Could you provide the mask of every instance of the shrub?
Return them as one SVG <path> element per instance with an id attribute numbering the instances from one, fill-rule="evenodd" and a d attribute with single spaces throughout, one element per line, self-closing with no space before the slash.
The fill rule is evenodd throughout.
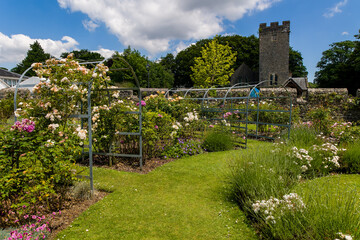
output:
<path id="1" fill-rule="evenodd" d="M 212 131 L 206 135 L 204 141 L 202 145 L 206 150 L 212 152 L 229 150 L 233 149 L 234 146 L 231 134 L 229 132 L 225 131 Z"/>
<path id="2" fill-rule="evenodd" d="M 290 137 L 289 141 L 288 139 L 287 141 L 287 134 L 282 136 L 283 140 L 288 142 L 289 145 L 301 147 L 308 147 L 322 143 L 321 142 L 321 141 L 316 135 L 316 131 L 312 128 L 307 125 L 311 124 L 309 121 L 308 123 L 302 124 L 296 126 L 291 128 Z"/>
<path id="3" fill-rule="evenodd" d="M 177 134 L 177 130 L 172 126 L 175 121 L 172 117 L 164 112 L 160 111 L 153 112 L 146 112 L 143 116 L 143 130 L 144 148 L 144 152 L 148 158 L 160 156 L 161 147 L 170 143 Z"/>
<path id="4" fill-rule="evenodd" d="M 316 177 L 325 176 L 334 171 L 340 168 L 339 158 L 339 153 L 345 149 L 337 148 L 333 143 L 325 143 L 320 145 L 314 145 L 307 150 L 302 148 L 299 149 L 295 146 L 287 150 L 289 156 L 292 161 L 298 165 L 302 172 L 302 175 L 308 178 L 312 178 Z"/>
<path id="5" fill-rule="evenodd" d="M 272 151 L 270 147 L 264 147 L 255 151 L 245 151 L 231 164 L 231 169 L 229 189 L 231 196 L 240 206 L 258 230 L 262 239 L 358 239 L 359 235 L 360 219 L 358 208 L 358 195 L 356 189 L 343 188 L 346 184 L 336 180 L 337 177 L 327 178 L 320 178 L 313 180 L 299 183 L 298 178 L 301 173 L 300 165 L 288 158 L 289 147 L 279 143 Z M 318 147 L 319 154 L 333 154 L 335 150 L 333 145 L 325 144 Z M 298 151 L 304 155 L 308 154 L 304 151 Z"/>
<path id="6" fill-rule="evenodd" d="M 288 208 L 273 207 L 273 211 L 268 211 L 266 215 L 260 215 L 262 221 L 264 217 L 268 219 L 263 226 L 262 232 L 265 239 L 316 239 L 320 240 L 325 239 L 358 239 L 359 235 L 360 219 L 360 215 L 357 209 L 357 198 L 356 191 L 351 189 L 344 189 L 343 187 L 333 183 L 328 184 L 335 184 L 335 189 L 324 188 L 324 182 L 322 181 L 321 185 L 315 180 L 296 189 L 300 194 L 296 194 L 295 203 L 293 199 L 287 199 Z M 253 207 L 257 207 L 256 202 Z M 347 238 L 344 237 L 346 234 Z M 257 208 L 252 209 L 257 210 Z"/>
<path id="7" fill-rule="evenodd" d="M 330 111 L 329 109 L 323 107 L 319 107 L 309 112 L 308 114 L 313 123 L 314 130 L 315 129 L 317 132 L 321 132 L 327 135 L 328 134 L 331 132 L 330 128 L 331 124 Z"/>
<path id="8" fill-rule="evenodd" d="M 252 208 L 252 203 L 258 200 L 264 199 L 268 199 L 271 197 L 280 197 L 288 193 L 297 181 L 301 171 L 297 165 L 292 161 L 289 162 L 285 152 L 277 150 L 271 150 L 270 145 L 268 147 L 264 147 L 255 151 L 245 151 L 234 160 L 231 166 L 230 183 L 230 188 L 231 196 L 245 211 L 250 217 L 253 213 Z"/>
<path id="9" fill-rule="evenodd" d="M 63 136 L 53 135 L 49 132 L 39 130 L 32 121 L 25 119 L 21 122 L 16 122 L 10 130 L 0 132 L 0 173 L 0 222 L 3 226 L 17 219 L 21 223 L 23 219 L 19 217 L 22 214 L 35 214 L 39 205 L 44 205 L 49 210 L 58 209 L 61 205 L 68 187 L 75 181 L 75 172 L 72 171 L 72 160 L 79 156 L 81 150 L 72 137 L 73 135 L 65 132 Z M 32 206 L 26 208 L 23 206 Z"/>
<path id="10" fill-rule="evenodd" d="M 89 183 L 85 181 L 80 181 L 82 182 L 77 182 L 73 185 L 71 189 L 71 193 L 74 198 L 83 200 L 90 199 L 91 195 L 90 189 L 90 185 Z"/>
<path id="11" fill-rule="evenodd" d="M 180 138 L 175 140 L 175 143 L 164 147 L 164 149 L 161 155 L 165 158 L 180 158 L 184 156 L 189 156 L 199 154 L 203 152 L 200 141 L 192 139 L 180 139 Z"/>
<path id="12" fill-rule="evenodd" d="M 360 141 L 358 141 L 350 144 L 346 147 L 347 149 L 343 154 L 341 158 L 341 163 L 343 171 L 344 171 L 347 173 L 360 173 L 360 150 L 359 145 L 360 147 Z"/>

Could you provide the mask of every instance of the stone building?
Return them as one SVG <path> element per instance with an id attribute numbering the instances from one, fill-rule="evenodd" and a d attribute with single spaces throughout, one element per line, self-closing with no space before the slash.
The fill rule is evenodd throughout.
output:
<path id="1" fill-rule="evenodd" d="M 259 81 L 270 80 L 265 84 L 268 86 L 272 86 L 281 85 L 290 78 L 289 69 L 289 43 L 290 25 L 290 21 L 283 21 L 281 26 L 278 22 L 273 22 L 268 26 L 264 23 L 260 24 L 259 31 Z"/>
<path id="2" fill-rule="evenodd" d="M 234 85 L 239 83 L 248 84 L 253 84 L 258 82 L 258 78 L 257 74 L 252 71 L 249 66 L 248 66 L 244 63 L 242 63 L 241 66 L 236 69 L 231 77 L 230 81 L 230 85 Z"/>

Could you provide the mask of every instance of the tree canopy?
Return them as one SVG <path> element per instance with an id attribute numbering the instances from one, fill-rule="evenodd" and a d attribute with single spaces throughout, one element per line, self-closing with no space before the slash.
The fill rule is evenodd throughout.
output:
<path id="1" fill-rule="evenodd" d="M 191 78 L 195 86 L 206 87 L 216 86 L 218 85 L 222 86 L 227 85 L 230 81 L 230 76 L 233 74 L 234 70 L 232 67 L 236 60 L 236 52 L 233 52 L 229 45 L 223 45 L 218 42 L 217 38 L 216 38 L 210 42 L 203 47 L 201 53 L 201 57 L 194 58 L 195 65 L 191 67 L 192 72 Z"/>
<path id="2" fill-rule="evenodd" d="M 133 69 L 139 81 L 140 87 L 148 87 L 146 86 L 157 88 L 171 88 L 173 84 L 174 80 L 173 74 L 162 65 L 160 63 L 152 62 L 144 56 L 137 50 L 133 49 L 132 50 L 130 46 L 121 53 L 116 52 L 113 59 L 112 59 L 106 64 L 116 69 L 127 68 L 127 67 L 123 61 L 119 60 L 116 56 L 123 58 Z M 109 75 L 114 83 L 128 83 L 130 82 L 135 85 L 134 79 L 131 71 L 127 70 L 120 71 L 111 71 Z"/>
<path id="3" fill-rule="evenodd" d="M 32 44 L 30 44 L 30 48 L 27 53 L 27 56 L 23 59 L 21 63 L 17 64 L 17 66 L 10 71 L 21 74 L 30 67 L 33 63 L 40 62 L 44 62 L 51 57 L 51 55 L 45 52 L 38 41 L 36 41 Z M 35 71 L 31 70 L 26 73 L 27 76 L 36 76 Z"/>
<path id="4" fill-rule="evenodd" d="M 193 83 L 190 77 L 192 73 L 191 66 L 195 65 L 195 58 L 201 57 L 201 51 L 204 46 L 212 40 L 210 39 L 203 39 L 191 45 L 178 53 L 176 57 L 172 60 L 171 57 L 167 55 L 161 62 L 166 61 L 163 65 L 169 66 L 174 74 L 175 79 L 174 86 L 192 87 Z M 237 69 L 243 63 L 250 67 L 251 70 L 256 73 L 259 71 L 259 39 L 253 35 L 247 37 L 236 35 L 230 36 L 217 36 L 219 43 L 225 45 L 227 44 L 237 53 L 236 60 L 231 68 Z M 307 72 L 306 68 L 303 64 L 303 60 L 301 53 L 290 48 L 289 57 L 289 70 L 293 75 L 295 77 L 307 77 Z"/>
<path id="5" fill-rule="evenodd" d="M 360 45 L 358 40 L 353 41 L 347 40 L 348 41 L 336 42 L 331 44 L 329 49 L 323 52 L 321 60 L 317 64 L 317 68 L 320 70 L 315 73 L 315 83 L 320 87 L 330 87 L 347 88 L 349 92 L 354 95 L 356 93 L 356 89 L 360 88 Z M 355 35 L 356 38 L 359 39 L 359 35 Z"/>
<path id="6" fill-rule="evenodd" d="M 307 77 L 308 73 L 306 68 L 303 64 L 303 60 L 302 56 L 300 52 L 295 50 L 291 47 L 290 46 L 289 53 L 289 70 L 292 75 L 292 77 Z"/>
<path id="7" fill-rule="evenodd" d="M 65 58 L 71 53 L 73 53 L 75 55 L 72 57 L 80 62 L 85 61 L 91 61 L 102 60 L 105 58 L 99 53 L 90 51 L 86 49 L 83 49 L 79 50 L 74 50 L 70 52 L 65 52 L 61 54 L 61 58 Z"/>

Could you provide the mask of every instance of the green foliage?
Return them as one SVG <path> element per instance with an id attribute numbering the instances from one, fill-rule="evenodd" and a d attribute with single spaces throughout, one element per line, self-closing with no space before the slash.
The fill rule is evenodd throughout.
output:
<path id="1" fill-rule="evenodd" d="M 94 90 L 101 88 L 103 83 L 109 80 L 106 76 L 107 67 L 101 64 L 97 65 L 96 69 L 91 70 L 81 66 L 69 55 L 67 59 L 48 59 L 45 64 L 36 63 L 32 66 L 38 76 L 47 78 L 47 81 L 42 81 L 34 87 L 35 98 L 20 103 L 14 115 L 23 120 L 14 124 L 11 128 L 0 132 L 0 216 L 1 226 L 27 221 L 22 214 L 36 214 L 40 207 L 42 212 L 61 209 L 68 190 L 75 180 L 74 160 L 80 157 L 82 141 L 86 140 L 87 131 L 79 126 L 79 122 L 70 120 L 70 115 L 79 110 L 80 102 L 86 100 L 88 84 L 91 80 Z M 94 94 L 93 101 L 98 100 L 99 96 Z"/>
<path id="2" fill-rule="evenodd" d="M 318 88 L 319 87 L 318 84 L 312 82 L 308 82 L 310 88 Z"/>
<path id="3" fill-rule="evenodd" d="M 311 120 L 312 120 L 313 124 L 313 128 L 319 133 L 321 132 L 325 134 L 329 134 L 330 132 L 330 128 L 332 121 L 330 118 L 330 113 L 329 109 L 321 107 L 319 107 L 308 112 L 308 115 Z"/>
<path id="4" fill-rule="evenodd" d="M 89 182 L 85 181 L 80 181 L 82 182 L 75 182 L 75 183 L 71 188 L 71 195 L 76 199 L 84 200 L 92 198 L 91 197 L 91 191 Z"/>
<path id="5" fill-rule="evenodd" d="M 359 197 L 357 189 L 360 185 L 356 184 L 355 187 L 350 181 L 358 180 L 357 176 L 345 175 L 334 176 L 315 179 L 298 185 L 293 190 L 298 192 L 302 197 L 306 207 L 302 211 L 286 217 L 274 226 L 271 226 L 273 234 L 279 236 L 284 236 L 283 239 L 351 239 L 349 238 L 341 237 L 341 233 L 348 236 L 352 236 L 352 239 L 359 239 L 360 215 L 358 210 L 359 204 L 358 197 Z"/>
<path id="6" fill-rule="evenodd" d="M 223 131 L 212 131 L 210 132 L 206 135 L 202 145 L 204 149 L 205 149 L 210 152 L 224 151 L 228 150 L 233 149 L 234 146 L 233 141 L 231 134 L 224 129 L 221 130 Z"/>
<path id="7" fill-rule="evenodd" d="M 14 94 L 13 92 L 9 92 L 4 98 L 0 99 L 0 122 L 2 122 L 6 123 L 9 118 L 14 115 Z M 17 98 L 18 107 L 22 107 L 18 105 L 21 102 L 26 101 L 30 99 L 30 96 L 28 95 L 24 95 Z"/>
<path id="8" fill-rule="evenodd" d="M 289 70 L 292 75 L 292 77 L 307 77 L 308 72 L 307 71 L 306 67 L 303 64 L 303 59 L 300 52 L 295 50 L 291 47 L 290 46 L 289 53 Z"/>
<path id="9" fill-rule="evenodd" d="M 305 148 L 320 144 L 321 140 L 316 136 L 317 132 L 312 128 L 305 125 L 299 125 L 301 126 L 292 127 L 291 130 L 290 138 L 291 139 L 287 140 L 288 135 L 287 134 L 282 136 L 283 140 L 288 142 L 289 145 L 296 146 L 301 148 Z"/>
<path id="10" fill-rule="evenodd" d="M 81 149 L 76 145 L 76 141 L 71 134 L 65 133 L 64 137 L 56 136 L 42 130 L 35 129 L 31 132 L 17 128 L 11 128 L 11 130 L 4 131 L 0 133 L 0 144 L 2 147 L 0 150 L 0 207 L 0 225 L 12 224 L 17 218 L 22 224 L 25 220 L 18 217 L 24 214 L 32 214 L 36 213 L 36 208 L 43 204 L 48 210 L 52 210 L 60 208 L 68 186 L 76 179 L 75 176 L 76 171 L 72 172 L 73 167 L 72 163 L 80 154 Z M 26 208 L 23 206 L 33 206 Z M 51 134 L 52 139 L 49 138 Z"/>
<path id="11" fill-rule="evenodd" d="M 201 57 L 202 48 L 213 39 L 203 39 L 179 52 L 173 62 L 171 56 L 167 56 L 165 65 L 169 66 L 168 69 L 171 69 L 174 74 L 175 80 L 174 85 L 180 87 L 192 87 L 193 83 L 190 77 L 192 73 L 191 67 L 195 65 L 195 58 Z M 230 36 L 217 36 L 219 43 L 223 45 L 228 45 L 234 51 L 236 51 L 236 60 L 230 68 L 236 69 L 243 63 L 250 67 L 253 72 L 258 72 L 259 64 L 259 39 L 253 35 L 247 37 L 236 35 Z M 292 76 L 306 76 L 307 74 L 305 66 L 304 66 L 301 54 L 291 48 L 290 50 L 289 69 L 294 75 Z"/>
<path id="12" fill-rule="evenodd" d="M 151 62 L 151 63 L 148 68 L 149 68 L 149 87 L 152 88 L 168 88 L 168 89 L 172 88 L 174 81 L 174 76 L 171 71 L 172 70 L 167 70 L 162 64 L 158 63 Z"/>
<path id="13" fill-rule="evenodd" d="M 360 46 L 359 41 L 354 41 L 346 40 L 348 41 L 336 42 L 330 45 L 331 48 L 323 52 L 321 60 L 318 62 L 317 67 L 320 70 L 315 73 L 315 82 L 321 87 L 329 87 L 338 88 L 343 87 L 348 89 L 349 93 L 356 95 L 356 89 L 360 88 L 360 84 L 357 77 L 359 75 L 360 67 L 359 69 L 360 50 Z"/>
<path id="14" fill-rule="evenodd" d="M 232 68 L 236 69 L 243 63 L 250 67 L 253 72 L 258 72 L 258 68 L 259 64 L 258 62 L 259 58 L 259 40 L 256 36 L 252 35 L 247 37 L 243 36 L 235 35 L 230 36 L 218 36 L 219 43 L 225 45 L 229 45 L 233 51 L 236 51 L 236 60 Z"/>
<path id="15" fill-rule="evenodd" d="M 113 83 L 117 83 L 130 82 L 136 85 L 132 72 L 128 69 L 128 67 L 123 61 L 118 58 L 119 57 L 123 58 L 132 68 L 134 72 L 138 79 L 139 83 L 141 87 L 164 88 L 171 88 L 173 85 L 174 77 L 171 71 L 165 67 L 160 63 L 152 62 L 150 61 L 137 50 L 133 49 L 132 50 L 130 46 L 124 50 L 121 54 L 117 52 L 114 54 L 113 58 L 108 61 L 107 65 L 113 69 L 126 69 L 128 70 L 112 71 L 109 74 Z"/>
<path id="16" fill-rule="evenodd" d="M 223 86 L 228 84 L 230 78 L 234 71 L 232 67 L 236 59 L 236 53 L 232 52 L 231 47 L 225 45 L 219 44 L 218 40 L 215 38 L 204 47 L 201 52 L 201 57 L 195 58 L 195 65 L 190 68 L 194 72 L 191 76 L 192 81 L 193 81 L 195 86 L 205 87 L 218 86 L 218 85 Z"/>
<path id="17" fill-rule="evenodd" d="M 229 178 L 230 183 L 229 188 L 231 189 L 232 197 L 249 216 L 253 216 L 252 207 L 252 203 L 256 201 L 256 200 L 267 199 L 271 197 L 280 197 L 288 192 L 297 182 L 297 177 L 301 171 L 291 160 L 289 162 L 285 152 L 276 152 L 276 154 L 272 153 L 271 145 L 261 144 L 261 148 L 257 148 L 246 151 L 244 151 L 232 160 L 231 171 Z"/>
<path id="18" fill-rule="evenodd" d="M 14 113 L 14 103 L 13 98 L 3 98 L 5 99 L 0 99 L 0 122 L 4 122 L 11 117 Z"/>
<path id="19" fill-rule="evenodd" d="M 27 56 L 23 59 L 21 63 L 17 64 L 17 66 L 10 71 L 21 74 L 30 67 L 33 63 L 40 62 L 46 62 L 44 61 L 50 58 L 50 54 L 47 53 L 46 54 L 38 41 L 36 41 L 32 44 L 30 44 L 30 48 L 27 53 Z M 29 70 L 26 75 L 27 76 L 36 76 L 35 72 L 33 70 Z"/>
<path id="20" fill-rule="evenodd" d="M 82 49 L 80 50 L 74 50 L 70 52 L 65 52 L 61 54 L 61 58 L 68 58 L 66 57 L 70 54 L 73 54 L 73 58 L 81 62 L 84 61 L 97 61 L 102 60 L 105 58 L 99 53 L 90 51 L 86 49 Z"/>
<path id="21" fill-rule="evenodd" d="M 342 168 L 346 173 L 352 173 L 359 174 L 360 172 L 360 149 L 359 147 L 360 141 L 356 141 L 346 146 L 346 150 L 343 154 L 341 158 L 341 162 Z"/>
<path id="22" fill-rule="evenodd" d="M 144 113 L 143 118 L 143 126 L 144 152 L 147 156 L 149 158 L 157 156 L 161 154 L 162 147 L 169 144 L 176 135 L 177 133 L 173 128 L 171 123 L 176 121 L 169 115 L 162 111 L 158 111 L 152 112 L 149 111 Z"/>
<path id="23" fill-rule="evenodd" d="M 279 142 L 272 150 L 263 143 L 260 148 L 251 148 L 235 158 L 231 169 L 229 190 L 232 194 L 231 196 L 236 200 L 252 222 L 263 239 L 345 239 L 344 235 L 358 238 L 360 222 L 360 215 L 357 209 L 359 205 L 357 190 L 352 186 L 351 182 L 346 180 L 349 176 L 341 175 L 316 179 L 304 182 L 299 180 L 303 176 L 313 178 L 330 172 L 325 170 L 322 174 L 305 173 L 302 165 L 309 161 L 314 170 L 318 171 L 325 166 L 323 162 L 334 163 L 334 151 L 337 152 L 336 146 L 329 143 L 320 144 L 312 150 L 298 149 L 292 145 L 288 146 Z M 293 143 L 303 143 L 305 139 L 300 135 L 300 141 L 293 141 Z M 313 159 L 307 158 L 311 155 Z M 329 165 L 326 169 L 332 168 Z M 358 185 L 358 180 L 354 183 Z"/>
<path id="24" fill-rule="evenodd" d="M 172 73 L 176 72 L 175 71 L 176 64 L 175 62 L 175 58 L 173 54 L 172 53 L 168 53 L 166 56 L 161 58 L 159 63 L 168 71 Z"/>
<path id="25" fill-rule="evenodd" d="M 73 58 L 80 62 L 89 62 L 100 61 L 104 59 L 104 57 L 99 53 L 90 51 L 86 49 L 83 49 L 79 50 L 74 50 L 70 52 L 66 52 L 62 53 L 60 57 L 63 58 L 67 58 L 68 55 L 71 54 L 73 55 Z M 87 68 L 91 68 L 95 66 L 92 64 L 87 64 L 86 66 Z"/>
<path id="26" fill-rule="evenodd" d="M 197 140 L 191 139 L 179 139 L 181 138 L 174 140 L 175 142 L 174 144 L 165 146 L 162 153 L 160 154 L 165 158 L 180 158 L 184 156 L 190 156 L 200 154 L 203 152 L 201 145 L 201 144 L 202 143 Z"/>
<path id="27" fill-rule="evenodd" d="M 130 46 L 124 50 L 121 54 L 117 52 L 113 55 L 113 59 L 110 59 L 106 65 L 114 69 L 129 68 L 123 61 L 118 58 L 119 57 L 123 58 L 132 68 L 134 72 L 138 79 L 139 83 L 141 87 L 147 87 L 147 82 L 148 76 L 146 67 L 149 62 L 147 58 L 141 54 L 138 50 L 133 49 L 132 50 Z M 110 71 L 109 75 L 113 83 L 114 82 L 132 82 L 136 85 L 132 72 L 129 70 L 122 70 L 120 71 Z"/>
<path id="28" fill-rule="evenodd" d="M 202 48 L 211 40 L 205 39 L 205 40 L 201 40 L 196 43 L 191 45 L 187 48 L 181 51 L 176 55 L 175 62 L 175 68 L 173 71 L 174 75 L 175 73 L 174 85 L 178 87 L 192 87 L 194 83 L 191 79 L 190 75 L 192 74 L 191 66 L 195 66 L 195 60 L 196 58 L 201 56 L 201 54 Z"/>

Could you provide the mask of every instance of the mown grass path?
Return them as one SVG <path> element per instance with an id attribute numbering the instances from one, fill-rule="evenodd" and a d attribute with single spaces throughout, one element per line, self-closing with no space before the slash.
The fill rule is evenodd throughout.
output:
<path id="1" fill-rule="evenodd" d="M 204 154 L 180 159 L 162 166 L 152 172 L 145 175 L 123 172 L 100 168 L 94 170 L 95 187 L 113 192 L 101 201 L 92 206 L 77 219 L 73 222 L 71 226 L 59 233 L 55 239 L 177 239 L 256 239 L 255 231 L 245 224 L 246 219 L 244 215 L 235 204 L 230 202 L 225 198 L 224 189 L 224 177 L 228 162 L 234 155 L 241 154 L 242 150 L 234 151 Z"/>

